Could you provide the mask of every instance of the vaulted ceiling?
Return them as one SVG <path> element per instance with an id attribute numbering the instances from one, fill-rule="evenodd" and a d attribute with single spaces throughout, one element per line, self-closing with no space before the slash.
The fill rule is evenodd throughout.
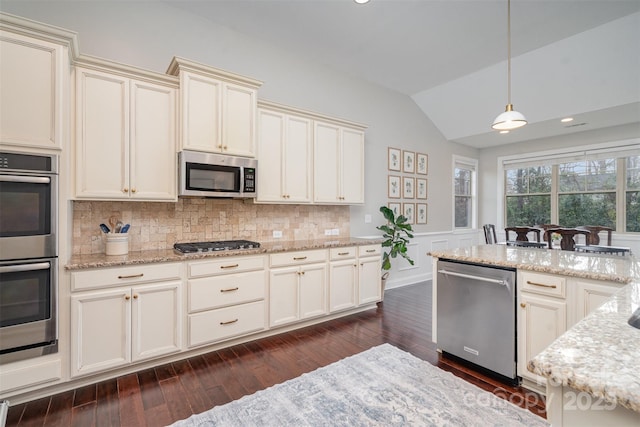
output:
<path id="1" fill-rule="evenodd" d="M 513 67 L 512 98 L 514 106 L 528 117 L 530 124 L 507 135 L 498 135 L 488 126 L 507 104 L 506 63 L 507 49 L 506 38 L 507 0 L 373 0 L 361 6 L 352 0 L 167 0 L 166 3 L 253 37 L 269 42 L 303 59 L 327 66 L 410 96 L 448 139 L 479 148 L 537 138 L 640 121 L 640 0 L 512 0 L 511 10 Z M 558 120 L 567 114 L 576 117 L 571 125 L 561 125 Z"/>

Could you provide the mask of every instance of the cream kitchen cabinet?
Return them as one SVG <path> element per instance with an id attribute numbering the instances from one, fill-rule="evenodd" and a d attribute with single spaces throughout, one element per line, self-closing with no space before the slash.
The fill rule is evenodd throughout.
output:
<path id="1" fill-rule="evenodd" d="M 332 312 L 353 308 L 358 305 L 358 273 L 357 252 L 358 248 L 354 247 L 347 247 L 343 248 L 333 248 L 330 250 L 329 281 L 329 311 Z"/>
<path id="2" fill-rule="evenodd" d="M 358 273 L 358 285 L 359 305 L 381 301 L 383 292 L 381 280 L 382 263 L 381 258 L 381 245 L 367 245 L 358 247 L 358 262 L 359 266 Z"/>
<path id="3" fill-rule="evenodd" d="M 250 157 L 255 157 L 255 137 L 257 106 L 257 89 L 261 86 L 262 82 L 182 58 L 174 57 L 168 69 L 168 74 L 178 76 L 180 80 L 180 126 L 181 130 L 180 147 L 184 150 L 192 150 Z"/>
<path id="4" fill-rule="evenodd" d="M 197 347 L 260 331 L 265 329 L 267 316 L 265 301 L 267 282 L 265 265 L 267 257 L 259 256 L 234 257 L 190 262 L 187 265 L 188 347 Z"/>
<path id="5" fill-rule="evenodd" d="M 327 250 L 310 250 L 305 251 L 271 254 L 270 259 L 269 302 L 270 326 L 275 327 L 320 316 L 327 315 L 328 309 Z"/>
<path id="6" fill-rule="evenodd" d="M 180 264 L 168 264 L 161 267 L 165 281 L 157 279 L 158 272 L 153 272 L 154 266 L 150 265 L 135 267 L 89 270 L 72 273 L 72 285 L 79 289 L 97 289 L 89 291 L 75 292 L 71 295 L 71 376 L 75 377 L 119 367 L 135 362 L 182 351 L 182 282 L 175 276 L 179 276 Z M 103 282 L 111 282 L 103 287 Z M 97 276 L 102 279 L 94 281 Z"/>
<path id="7" fill-rule="evenodd" d="M 330 122 L 314 121 L 314 178 L 313 182 L 314 190 L 314 202 L 321 204 L 364 204 L 364 127 L 351 127 Z"/>
<path id="8" fill-rule="evenodd" d="M 625 285 L 620 283 L 597 281 L 576 278 L 571 280 L 571 284 L 575 294 L 574 315 L 572 319 L 572 324 L 577 323 L 608 300 L 611 296 Z"/>
<path id="9" fill-rule="evenodd" d="M 9 15 L 0 14 L 0 139 L 2 143 L 10 146 L 52 149 L 63 149 L 63 143 L 68 137 L 68 102 L 70 58 L 76 55 L 77 42 L 75 33 Z"/>
<path id="10" fill-rule="evenodd" d="M 257 202 L 296 203 L 308 203 L 312 201 L 312 121 L 308 118 L 291 113 L 286 107 L 260 102 L 258 112 L 258 160 L 259 158 L 257 197 Z"/>
<path id="11" fill-rule="evenodd" d="M 76 80 L 76 149 L 75 156 L 76 178 L 75 198 L 84 199 L 176 201 L 177 197 L 176 117 L 175 108 L 177 81 L 169 76 L 163 79 L 140 72 L 138 76 L 128 73 L 128 69 L 93 59 L 75 68 Z"/>

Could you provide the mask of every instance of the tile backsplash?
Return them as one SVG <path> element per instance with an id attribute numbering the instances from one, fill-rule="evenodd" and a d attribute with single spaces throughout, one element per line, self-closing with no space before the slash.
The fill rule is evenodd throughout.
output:
<path id="1" fill-rule="evenodd" d="M 136 202 L 73 201 L 73 255 L 105 253 L 105 241 L 98 224 L 108 224 L 109 216 L 116 215 L 125 224 L 129 223 L 129 251 L 171 249 L 175 242 L 188 242 L 218 240 L 243 239 L 265 242 L 280 240 L 303 240 L 325 238 L 324 229 L 339 229 L 340 237 L 348 237 L 350 233 L 350 214 L 348 206 L 274 205 L 255 204 L 250 200 L 183 198 L 174 203 Z M 282 239 L 273 239 L 273 230 L 282 230 Z"/>

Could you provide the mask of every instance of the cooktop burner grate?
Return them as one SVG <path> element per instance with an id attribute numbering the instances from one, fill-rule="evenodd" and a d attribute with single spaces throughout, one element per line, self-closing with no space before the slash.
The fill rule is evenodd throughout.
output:
<path id="1" fill-rule="evenodd" d="M 197 242 L 189 243 L 178 243 L 174 244 L 174 249 L 181 253 L 193 253 L 206 252 L 230 250 L 255 249 L 260 247 L 260 243 L 244 240 L 230 240 L 226 241 Z"/>

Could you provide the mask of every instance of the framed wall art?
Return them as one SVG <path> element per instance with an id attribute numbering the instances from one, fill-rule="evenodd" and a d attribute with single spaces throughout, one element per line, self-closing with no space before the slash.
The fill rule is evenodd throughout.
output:
<path id="1" fill-rule="evenodd" d="M 427 204 L 425 203 L 417 203 L 416 206 L 416 224 L 427 224 Z"/>
<path id="2" fill-rule="evenodd" d="M 388 197 L 391 198 L 400 198 L 401 196 L 401 181 L 400 176 L 396 176 L 390 175 L 388 177 Z"/>
<path id="3" fill-rule="evenodd" d="M 402 213 L 401 208 L 401 204 L 396 202 L 390 202 L 389 204 L 388 202 L 388 207 L 393 213 L 396 218 Z"/>
<path id="4" fill-rule="evenodd" d="M 411 151 L 404 151 L 403 149 L 403 172 L 408 173 L 414 173 L 415 171 L 415 153 Z"/>
<path id="5" fill-rule="evenodd" d="M 428 156 L 427 154 L 417 153 L 416 156 L 416 172 L 417 174 L 426 175 L 428 174 Z"/>
<path id="6" fill-rule="evenodd" d="M 415 178 L 411 177 L 402 177 L 403 198 L 408 199 L 413 199 L 415 196 Z"/>
<path id="7" fill-rule="evenodd" d="M 427 199 L 428 192 L 427 185 L 427 179 L 420 178 L 416 178 L 416 184 L 415 182 L 416 188 L 416 198 L 419 199 Z"/>
<path id="8" fill-rule="evenodd" d="M 388 170 L 393 171 L 401 171 L 401 151 L 402 150 L 390 147 L 388 149 Z"/>
<path id="9" fill-rule="evenodd" d="M 413 203 L 403 203 L 403 214 L 407 219 L 407 223 L 410 224 L 414 224 L 415 212 L 415 204 Z"/>

